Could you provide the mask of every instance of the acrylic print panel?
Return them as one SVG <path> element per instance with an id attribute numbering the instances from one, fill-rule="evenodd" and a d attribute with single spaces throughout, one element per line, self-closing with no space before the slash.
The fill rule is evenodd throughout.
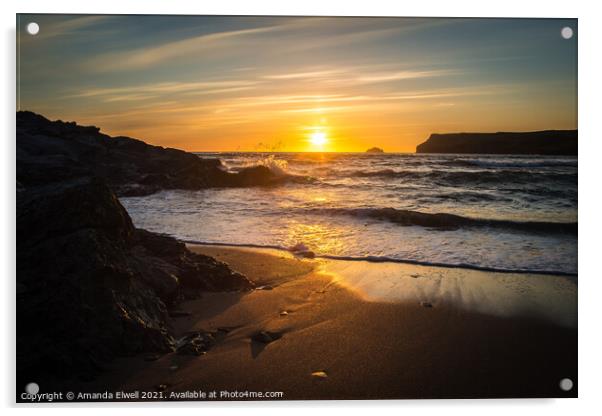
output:
<path id="1" fill-rule="evenodd" d="M 573 19 L 397 18 L 93 15 L 18 15 L 17 175 L 17 401 L 298 400 L 577 397 L 577 21 Z"/>

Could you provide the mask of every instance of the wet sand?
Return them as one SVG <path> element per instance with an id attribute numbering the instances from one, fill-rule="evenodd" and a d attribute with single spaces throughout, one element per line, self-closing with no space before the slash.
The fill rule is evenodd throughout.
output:
<path id="1" fill-rule="evenodd" d="M 245 274 L 263 288 L 247 293 L 206 293 L 201 299 L 184 303 L 180 308 L 191 315 L 174 318 L 172 324 L 177 333 L 183 335 L 190 331 L 217 331 L 217 342 L 206 354 L 199 356 L 167 354 L 154 361 L 146 361 L 144 356 L 117 359 L 99 379 L 79 388 L 86 390 L 156 391 L 161 385 L 166 398 L 172 392 L 201 391 L 226 391 L 283 392 L 283 399 L 378 399 L 522 397 L 577 397 L 577 347 L 576 312 L 576 283 L 569 280 L 549 280 L 555 289 L 550 298 L 532 297 L 538 285 L 513 290 L 537 302 L 537 308 L 513 307 L 514 303 L 502 302 L 503 309 L 472 308 L 475 299 L 491 297 L 492 290 L 479 291 L 480 280 L 489 276 L 507 282 L 512 276 L 494 276 L 487 272 L 396 264 L 396 271 L 407 274 L 398 288 L 369 290 L 354 271 L 375 269 L 378 265 L 368 263 L 348 265 L 325 260 L 297 259 L 285 252 L 227 247 L 190 245 L 190 250 L 213 256 Z M 559 313 L 539 314 L 533 312 L 549 306 L 553 311 L 559 302 L 564 302 L 560 312 L 571 311 L 573 299 L 576 315 L 564 321 L 556 321 Z M 260 331 L 269 331 L 282 337 L 268 344 L 251 339 Z M 560 390 L 559 381 L 567 377 L 576 383 L 570 393 Z M 461 279 L 477 282 L 470 291 L 459 290 Z M 452 289 L 445 289 L 446 276 L 456 281 Z M 397 296 L 408 292 L 410 286 L 416 296 Z M 434 296 L 435 293 L 451 293 L 455 296 Z M 508 299 L 510 291 L 499 295 Z M 522 280 L 531 276 L 515 276 Z"/>

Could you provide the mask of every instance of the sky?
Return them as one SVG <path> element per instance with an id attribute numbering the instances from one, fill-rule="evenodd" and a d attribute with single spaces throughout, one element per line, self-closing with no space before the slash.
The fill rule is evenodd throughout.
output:
<path id="1" fill-rule="evenodd" d="M 105 134 L 135 137 L 152 144 L 192 151 L 363 151 L 376 145 L 388 152 L 412 152 L 433 133 L 515 131 L 577 128 L 577 20 L 571 19 L 326 18 L 322 17 L 52 15 L 22 15 L 18 15 L 17 109 L 34 111 L 50 118 L 98 126 Z M 28 22 L 38 22 L 41 31 L 33 37 L 25 31 Z M 568 40 L 560 36 L 563 27 L 571 27 L 575 35 Z"/>

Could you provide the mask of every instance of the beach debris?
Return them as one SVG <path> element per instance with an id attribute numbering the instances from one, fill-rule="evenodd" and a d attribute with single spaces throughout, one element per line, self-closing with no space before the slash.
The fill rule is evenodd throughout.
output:
<path id="1" fill-rule="evenodd" d="M 251 339 L 256 342 L 266 344 L 268 344 L 277 340 L 281 338 L 282 334 L 277 332 L 265 331 L 260 331 L 252 336 Z"/>
<path id="2" fill-rule="evenodd" d="M 414 278 L 418 278 L 421 276 L 418 274 L 411 274 L 410 277 Z"/>
<path id="3" fill-rule="evenodd" d="M 273 287 L 269 285 L 265 285 L 257 287 L 256 286 L 256 290 L 273 290 Z"/>
<path id="4" fill-rule="evenodd" d="M 174 310 L 169 312 L 169 316 L 172 318 L 183 317 L 187 317 L 192 315 L 191 312 L 180 310 Z"/>
<path id="5" fill-rule="evenodd" d="M 312 377 L 318 379 L 324 379 L 328 378 L 328 374 L 324 371 L 323 370 L 319 370 L 311 373 Z"/>
<path id="6" fill-rule="evenodd" d="M 146 355 L 144 358 L 145 361 L 155 361 L 162 357 L 158 354 L 148 354 L 150 355 Z"/>
<path id="7" fill-rule="evenodd" d="M 280 312 L 280 316 L 287 316 L 289 314 L 288 311 L 284 310 Z"/>
<path id="8" fill-rule="evenodd" d="M 420 302 L 420 304 L 422 307 L 428 308 L 432 308 L 433 307 L 432 303 L 424 301 Z"/>
<path id="9" fill-rule="evenodd" d="M 160 384 L 155 387 L 158 392 L 162 392 L 166 390 L 168 387 L 168 385 L 166 384 Z"/>

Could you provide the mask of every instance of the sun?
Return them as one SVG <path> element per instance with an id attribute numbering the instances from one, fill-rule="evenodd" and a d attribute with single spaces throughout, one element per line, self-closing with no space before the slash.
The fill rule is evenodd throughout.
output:
<path id="1" fill-rule="evenodd" d="M 326 133 L 322 131 L 315 131 L 317 132 L 313 132 L 310 136 L 310 141 L 313 145 L 317 146 L 321 146 L 325 145 L 328 141 L 328 139 Z"/>

